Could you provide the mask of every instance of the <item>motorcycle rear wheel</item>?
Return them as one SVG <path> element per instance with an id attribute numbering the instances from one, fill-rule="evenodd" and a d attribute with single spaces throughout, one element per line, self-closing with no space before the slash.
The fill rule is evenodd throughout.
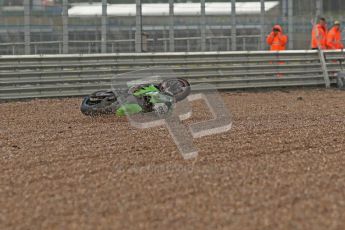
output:
<path id="1" fill-rule="evenodd" d="M 84 97 L 84 98 L 81 104 L 81 108 L 80 109 L 83 114 L 89 116 L 94 116 L 108 114 L 115 114 L 116 111 L 119 106 L 115 95 L 112 91 L 108 91 L 100 90 L 102 91 L 97 91 L 88 96 Z"/>

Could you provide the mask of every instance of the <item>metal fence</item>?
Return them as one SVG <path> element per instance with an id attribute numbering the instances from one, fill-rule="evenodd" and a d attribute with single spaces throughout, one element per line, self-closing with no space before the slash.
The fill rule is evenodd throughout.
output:
<path id="1" fill-rule="evenodd" d="M 335 82 L 335 74 L 343 69 L 342 64 L 345 60 L 345 54 L 341 51 L 328 51 L 324 53 L 316 50 L 309 51 L 288 51 L 280 52 L 258 51 L 216 52 L 170 53 L 155 53 L 147 54 L 143 53 L 121 54 L 50 55 L 0 56 L 0 100 L 28 98 L 51 97 L 81 96 L 100 89 L 110 89 L 112 80 L 116 75 L 142 69 L 155 68 L 155 75 L 159 69 L 163 73 L 168 71 L 173 73 L 175 77 L 182 77 L 188 79 L 192 85 L 200 83 L 208 83 L 213 85 L 218 89 L 228 90 L 254 88 L 300 86 L 317 86 L 328 87 Z M 122 78 L 117 76 L 116 80 Z M 122 80 L 132 80 L 127 78 Z"/>
<path id="2" fill-rule="evenodd" d="M 233 0 L 216 3 L 202 0 L 197 3 L 176 3 L 172 0 L 165 0 L 164 3 L 150 4 L 140 0 L 132 0 L 131 4 L 108 4 L 110 0 L 86 1 L 82 3 L 77 3 L 71 0 L 60 0 L 51 5 L 42 5 L 42 0 L 20 0 L 18 1 L 2 1 L 9 3 L 0 7 L 0 55 L 42 54 L 95 53 L 174 52 L 223 51 L 231 51 L 264 50 L 268 49 L 265 40 L 266 35 L 270 32 L 273 25 L 277 23 L 281 24 L 285 32 L 289 37 L 288 49 L 309 49 L 310 37 L 310 32 L 317 15 L 325 15 L 330 23 L 334 19 L 345 22 L 341 8 L 337 11 L 322 4 L 323 0 L 305 0 L 301 1 L 293 0 L 260 0 L 249 2 L 241 2 Z M 10 2 L 18 2 L 16 6 Z"/>

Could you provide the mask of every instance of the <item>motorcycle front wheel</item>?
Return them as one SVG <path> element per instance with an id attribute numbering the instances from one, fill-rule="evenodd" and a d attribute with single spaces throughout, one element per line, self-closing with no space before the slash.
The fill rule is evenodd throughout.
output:
<path id="1" fill-rule="evenodd" d="M 170 94 L 174 96 L 176 102 L 181 101 L 187 97 L 190 94 L 191 90 L 190 84 L 187 80 L 180 78 L 176 78 L 172 79 L 167 79 L 162 82 L 159 86 L 160 91 L 169 93 Z"/>

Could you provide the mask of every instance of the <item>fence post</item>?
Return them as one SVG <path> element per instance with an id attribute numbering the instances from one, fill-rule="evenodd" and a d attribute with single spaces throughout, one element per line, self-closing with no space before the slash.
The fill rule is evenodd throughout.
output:
<path id="1" fill-rule="evenodd" d="M 206 51 L 206 26 L 205 9 L 205 0 L 201 0 L 201 49 L 202 51 Z"/>
<path id="2" fill-rule="evenodd" d="M 261 8 L 260 15 L 261 32 L 260 34 L 261 36 L 260 49 L 263 50 L 264 50 L 265 46 L 265 0 L 260 0 L 260 10 Z"/>
<path id="3" fill-rule="evenodd" d="M 330 81 L 328 73 L 327 65 L 325 57 L 323 50 L 319 49 L 318 52 L 319 57 L 322 70 L 326 88 L 329 88 L 330 86 Z"/>
<path id="4" fill-rule="evenodd" d="M 30 42 L 31 44 L 30 37 L 30 27 L 31 21 L 30 17 L 31 15 L 31 11 L 30 0 L 24 0 L 24 32 L 25 50 L 25 54 L 28 55 L 31 53 Z"/>
<path id="5" fill-rule="evenodd" d="M 174 0 L 169 0 L 169 50 L 170 52 L 174 52 L 175 50 L 174 31 Z"/>
<path id="6" fill-rule="evenodd" d="M 288 45 L 289 49 L 293 49 L 294 47 L 293 29 L 294 28 L 293 11 L 293 0 L 288 0 L 288 35 L 289 43 Z"/>
<path id="7" fill-rule="evenodd" d="M 322 15 L 323 13 L 323 0 L 316 0 L 316 15 L 317 17 Z"/>
<path id="8" fill-rule="evenodd" d="M 134 45 L 134 49 L 133 46 L 133 42 L 132 44 L 133 41 L 132 28 L 130 28 L 129 33 L 129 52 L 133 52 L 133 51 L 135 48 L 135 44 Z M 135 43 L 135 39 L 134 38 L 134 43 Z M 121 47 L 121 45 L 117 46 L 120 47 Z"/>
<path id="9" fill-rule="evenodd" d="M 287 0 L 281 0 L 281 5 L 282 15 L 282 19 L 285 26 L 287 20 L 286 20 L 288 13 L 288 5 Z"/>
<path id="10" fill-rule="evenodd" d="M 162 39 L 163 43 L 163 45 L 164 49 L 163 47 L 164 52 L 168 52 L 168 45 L 167 41 L 168 43 L 167 36 L 166 31 L 167 31 L 165 26 L 164 25 L 163 36 L 163 41 Z"/>
<path id="11" fill-rule="evenodd" d="M 101 51 L 102 53 L 106 53 L 107 51 L 107 0 L 102 0 L 102 17 L 101 40 Z"/>
<path id="12" fill-rule="evenodd" d="M 136 0 L 136 25 L 135 42 L 135 51 L 140 53 L 141 51 L 142 53 L 142 7 L 141 0 Z"/>
<path id="13" fill-rule="evenodd" d="M 69 40 L 68 23 L 68 0 L 63 0 L 62 17 L 62 28 L 63 46 L 63 54 L 68 54 L 69 50 L 69 46 L 68 42 Z"/>
<path id="14" fill-rule="evenodd" d="M 233 0 L 231 2 L 231 19 L 232 23 L 231 30 L 231 41 L 232 39 L 231 47 L 232 51 L 236 51 L 237 50 L 236 33 L 236 2 L 237 1 Z"/>

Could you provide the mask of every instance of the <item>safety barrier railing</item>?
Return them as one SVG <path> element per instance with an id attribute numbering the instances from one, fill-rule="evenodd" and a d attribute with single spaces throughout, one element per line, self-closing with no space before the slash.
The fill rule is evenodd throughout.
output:
<path id="1" fill-rule="evenodd" d="M 82 52 L 86 54 L 99 53 L 101 52 L 101 48 L 103 41 L 99 40 L 69 40 L 68 43 L 70 47 L 69 53 L 78 53 Z M 63 54 L 63 41 L 31 41 L 30 44 L 31 50 L 31 54 Z M 119 52 L 119 50 L 127 50 L 123 52 L 129 52 L 134 51 L 135 39 L 120 39 L 116 40 L 107 40 L 106 43 L 107 51 L 114 53 Z M 169 52 L 169 38 L 155 38 L 146 38 L 144 46 L 149 47 L 149 51 L 153 52 L 158 51 L 165 52 Z M 242 50 L 250 49 L 255 50 L 259 48 L 259 43 L 260 35 L 239 35 L 235 38 L 239 39 L 238 48 Z M 22 52 L 25 46 L 25 41 L 21 42 L 6 42 L 0 43 L 0 54 L 16 55 Z M 217 44 L 221 42 L 225 43 L 225 50 L 231 50 L 231 36 L 207 36 L 206 40 L 209 50 L 217 50 Z M 173 40 L 177 43 L 183 43 L 183 49 L 188 52 L 192 51 L 192 44 L 201 40 L 201 37 L 177 37 Z M 248 42 L 254 39 L 258 40 L 255 44 Z"/>
<path id="2" fill-rule="evenodd" d="M 192 86 L 198 83 L 209 83 L 222 90 L 273 87 L 306 86 L 327 86 L 335 82 L 333 72 L 340 71 L 341 67 L 339 60 L 344 60 L 344 55 L 342 51 L 324 52 L 322 61 L 318 51 L 311 50 L 307 51 L 286 51 L 280 52 L 258 51 L 236 52 L 204 52 L 182 53 L 138 53 L 72 55 L 46 55 L 0 56 L 0 100 L 29 98 L 82 96 L 99 89 L 109 89 L 111 82 L 115 75 L 135 70 L 153 67 L 162 71 L 172 71 L 176 77 L 182 77 L 187 79 L 191 82 Z M 324 76 L 327 71 L 330 78 Z"/>

